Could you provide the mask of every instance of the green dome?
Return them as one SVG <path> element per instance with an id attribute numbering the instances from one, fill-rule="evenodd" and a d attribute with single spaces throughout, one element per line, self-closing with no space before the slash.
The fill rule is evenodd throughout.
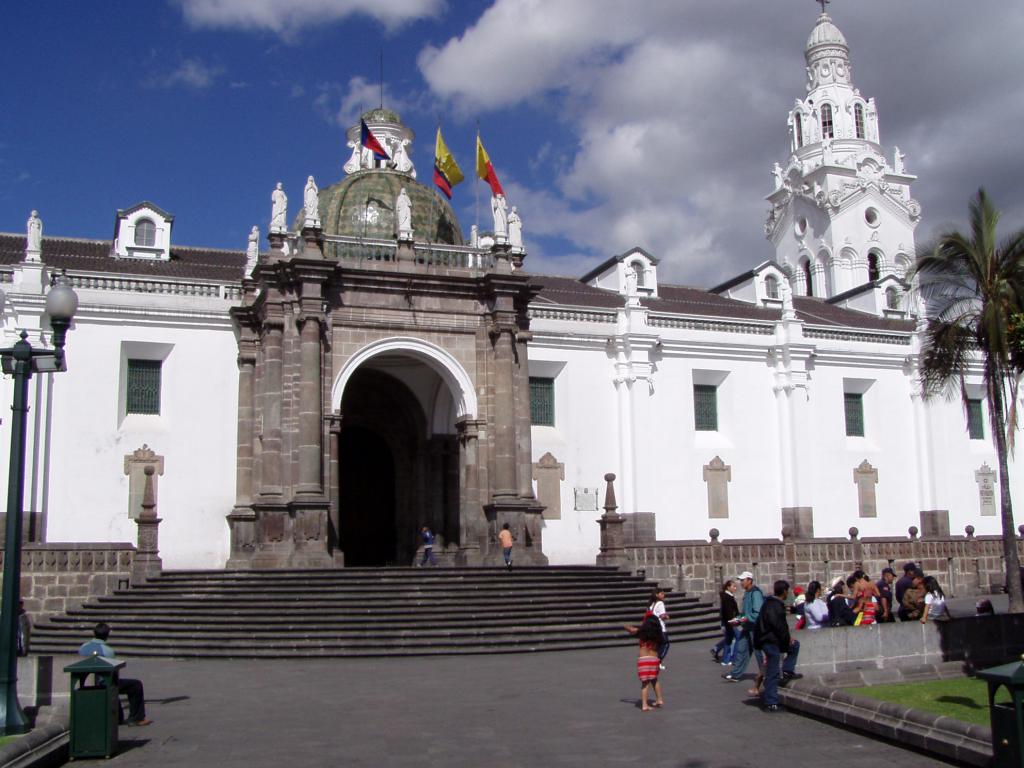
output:
<path id="1" fill-rule="evenodd" d="M 395 111 L 381 107 L 369 110 L 360 117 L 369 124 L 376 123 L 392 123 L 402 125 L 401 117 Z"/>
<path id="2" fill-rule="evenodd" d="M 338 235 L 376 239 L 392 239 L 396 237 L 395 200 L 403 186 L 406 190 L 412 206 L 412 222 L 415 240 L 458 245 L 465 245 L 460 227 L 449 203 L 439 192 L 418 182 L 407 174 L 385 169 L 372 169 L 355 172 L 334 185 L 319 191 L 319 214 L 323 232 L 328 235 Z M 302 229 L 301 213 L 293 228 Z"/>

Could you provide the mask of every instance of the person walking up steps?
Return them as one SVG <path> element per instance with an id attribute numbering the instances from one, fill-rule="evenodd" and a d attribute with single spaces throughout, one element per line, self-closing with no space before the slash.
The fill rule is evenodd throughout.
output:
<path id="1" fill-rule="evenodd" d="M 511 532 L 509 523 L 505 523 L 498 535 L 499 542 L 502 548 L 505 565 L 507 569 L 511 570 L 513 562 L 512 554 L 513 550 L 513 537 Z"/>
<path id="2" fill-rule="evenodd" d="M 430 566 L 436 566 L 437 562 L 433 553 L 433 548 L 435 537 L 431 530 L 428 526 L 422 526 L 420 535 L 423 545 L 423 556 L 420 565 L 422 567 L 427 565 L 429 561 Z"/>

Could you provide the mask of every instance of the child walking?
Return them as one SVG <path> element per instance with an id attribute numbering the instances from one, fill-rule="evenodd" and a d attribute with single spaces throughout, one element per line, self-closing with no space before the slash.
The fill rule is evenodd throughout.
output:
<path id="1" fill-rule="evenodd" d="M 645 620 L 637 632 L 639 646 L 637 668 L 641 686 L 641 709 L 645 712 L 662 707 L 664 703 L 659 678 L 660 660 L 658 656 L 658 648 L 661 642 L 661 630 L 657 620 L 652 617 Z M 656 699 L 653 703 L 649 703 L 649 694 L 652 688 Z"/>

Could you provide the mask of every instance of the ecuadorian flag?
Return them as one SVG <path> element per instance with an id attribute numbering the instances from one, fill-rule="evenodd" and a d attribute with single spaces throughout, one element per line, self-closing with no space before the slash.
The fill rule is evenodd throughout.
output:
<path id="1" fill-rule="evenodd" d="M 371 150 L 377 159 L 386 161 L 391 159 L 388 154 L 373 134 L 364 120 L 361 120 L 361 145 L 365 148 Z"/>
<path id="2" fill-rule="evenodd" d="M 477 138 L 476 169 L 477 175 L 488 183 L 492 191 L 493 195 L 503 194 L 503 190 L 486 151 L 483 146 L 478 133 Z"/>
<path id="3" fill-rule="evenodd" d="M 440 128 L 438 128 L 436 138 L 435 149 L 434 182 L 449 200 L 452 196 L 452 188 L 462 181 L 464 177 L 458 165 L 443 139 Z"/>

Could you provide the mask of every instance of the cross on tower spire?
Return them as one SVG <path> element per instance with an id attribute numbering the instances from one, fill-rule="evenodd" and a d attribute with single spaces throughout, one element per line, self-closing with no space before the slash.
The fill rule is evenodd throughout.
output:
<path id="1" fill-rule="evenodd" d="M 820 6 L 821 4 L 822 14 L 826 13 L 826 8 L 824 7 L 832 1 L 830 0 L 815 0 Z"/>

